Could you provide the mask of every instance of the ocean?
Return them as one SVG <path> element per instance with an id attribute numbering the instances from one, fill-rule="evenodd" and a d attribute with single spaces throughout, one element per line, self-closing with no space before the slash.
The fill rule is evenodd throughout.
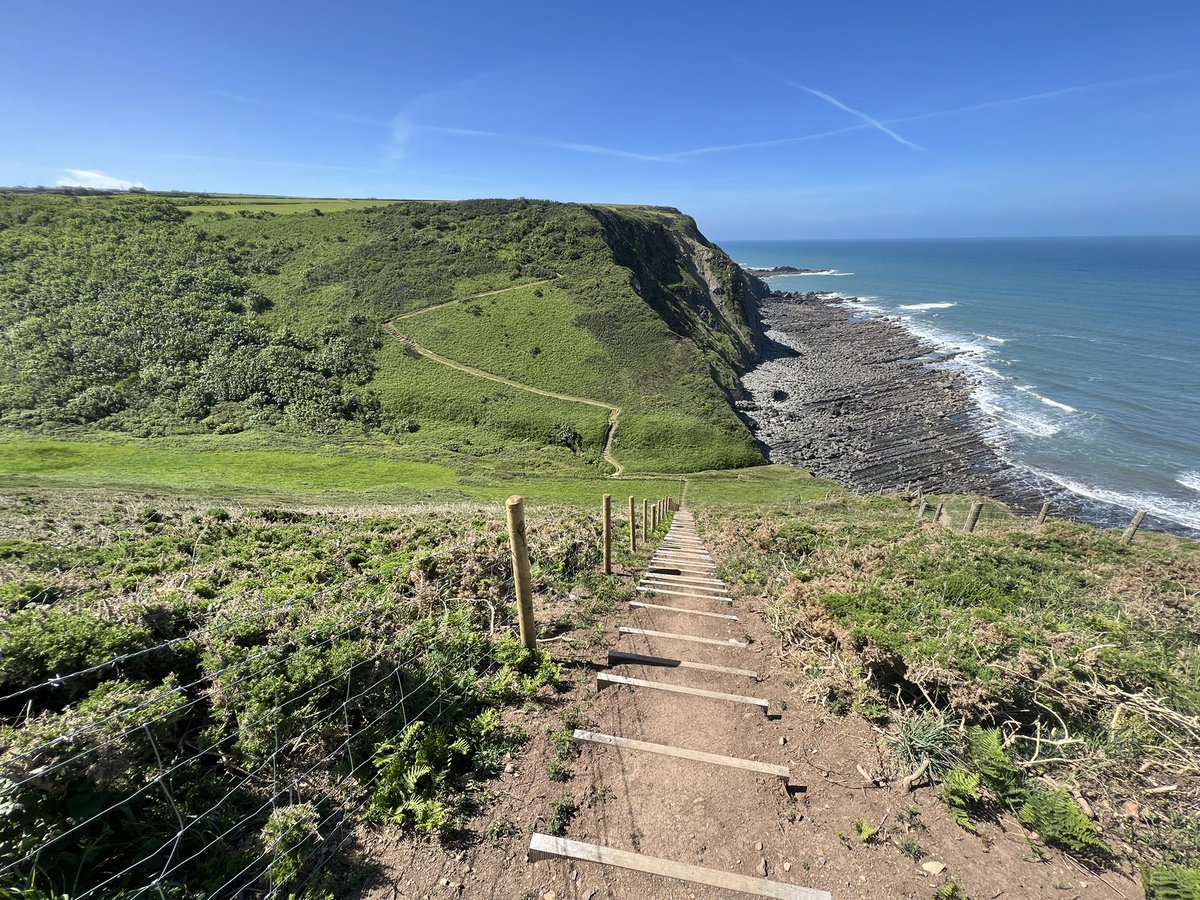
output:
<path id="1" fill-rule="evenodd" d="M 1065 490 L 1093 504 L 1097 521 L 1112 525 L 1117 510 L 1148 509 L 1161 528 L 1188 533 L 1200 532 L 1200 237 L 1136 237 L 1132 238 L 1049 238 L 773 241 L 725 241 L 720 244 L 738 263 L 758 267 L 787 266 L 833 270 L 838 274 L 781 276 L 768 281 L 779 290 L 832 292 L 861 298 L 862 314 L 891 317 L 953 358 L 936 364 L 961 368 L 975 380 L 973 395 L 990 440 L 1027 480 L 1031 491 Z"/>

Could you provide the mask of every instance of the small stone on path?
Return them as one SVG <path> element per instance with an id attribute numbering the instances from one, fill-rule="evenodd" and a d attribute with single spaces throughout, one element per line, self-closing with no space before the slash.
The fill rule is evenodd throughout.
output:
<path id="1" fill-rule="evenodd" d="M 922 864 L 921 868 L 927 873 L 931 875 L 938 875 L 945 871 L 946 866 L 943 862 L 931 861 Z"/>

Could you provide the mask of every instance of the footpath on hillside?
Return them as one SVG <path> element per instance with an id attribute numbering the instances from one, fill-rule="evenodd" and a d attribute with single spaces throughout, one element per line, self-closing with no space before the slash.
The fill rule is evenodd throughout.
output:
<path id="1" fill-rule="evenodd" d="M 605 461 L 613 467 L 612 477 L 619 478 L 623 475 L 624 467 L 614 456 L 613 451 L 618 421 L 621 411 L 620 407 L 603 401 L 537 388 L 460 362 L 441 355 L 419 344 L 396 326 L 397 322 L 465 301 L 502 294 L 551 282 L 560 276 L 553 278 L 485 292 L 403 313 L 383 324 L 384 331 L 420 355 L 432 361 L 476 377 L 489 380 L 544 397 L 588 405 L 608 410 L 609 414 L 602 455 Z"/>

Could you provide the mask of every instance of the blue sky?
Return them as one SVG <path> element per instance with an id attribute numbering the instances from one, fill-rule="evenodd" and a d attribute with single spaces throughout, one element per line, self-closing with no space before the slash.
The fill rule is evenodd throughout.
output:
<path id="1" fill-rule="evenodd" d="M 507 196 L 674 205 L 695 215 L 706 233 L 721 238 L 1200 233 L 1200 4 L 1179 2 L 895 3 L 517 2 L 381 3 L 339 2 L 78 3 L 8 0 L 2 14 L 8 38 L 0 62 L 5 111 L 0 120 L 0 184 L 106 183 L 113 178 L 153 188 L 327 196 L 449 198 Z"/>

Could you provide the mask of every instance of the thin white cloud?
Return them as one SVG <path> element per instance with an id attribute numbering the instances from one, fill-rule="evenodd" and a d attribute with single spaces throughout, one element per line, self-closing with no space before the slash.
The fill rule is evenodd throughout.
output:
<path id="1" fill-rule="evenodd" d="M 646 154 L 601 146 L 577 143 L 556 141 L 542 142 L 549 146 L 585 154 L 600 155 L 636 160 L 654 162 L 675 162 L 675 158 L 658 155 Z M 524 138 L 522 139 L 541 143 L 537 138 Z"/>
<path id="2" fill-rule="evenodd" d="M 748 149 L 754 149 L 810 141 L 866 129 L 867 125 L 854 125 L 828 131 L 805 135 L 773 139 L 762 141 L 710 146 L 669 154 L 668 158 L 677 159 L 692 156 Z"/>
<path id="3" fill-rule="evenodd" d="M 881 120 L 879 124 L 884 126 L 958 115 L 976 111 L 1056 98 L 1074 94 L 1155 83 L 1166 80 L 1194 75 L 1200 70 L 1183 70 L 1079 85 L 1010 98 L 982 102 L 965 106 Z M 757 149 L 816 140 L 851 132 L 867 130 L 876 126 L 864 123 L 858 125 L 817 133 L 736 144 L 707 146 L 669 154 L 669 158 L 676 158 L 749 149 Z"/>
<path id="4" fill-rule="evenodd" d="M 67 168 L 65 176 L 57 180 L 57 187 L 80 187 L 104 190 L 128 190 L 134 188 L 145 189 L 145 184 L 114 177 L 99 171 Z"/>
<path id="5" fill-rule="evenodd" d="M 1011 98 L 989 101 L 956 108 L 889 119 L 887 123 L 892 124 L 950 116 L 980 110 L 1055 98 L 1079 93 L 1156 83 L 1162 81 L 1194 74 L 1196 70 L 1160 73 L 1144 76 L 1084 84 Z"/>

